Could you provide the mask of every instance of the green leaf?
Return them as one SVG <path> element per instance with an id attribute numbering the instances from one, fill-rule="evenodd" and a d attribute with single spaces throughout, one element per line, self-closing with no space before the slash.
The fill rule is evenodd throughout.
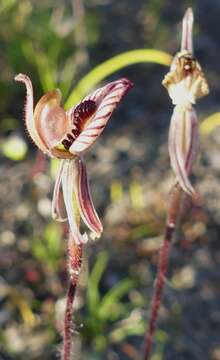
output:
<path id="1" fill-rule="evenodd" d="M 119 301 L 124 295 L 128 294 L 129 290 L 133 288 L 134 284 L 133 280 L 127 279 L 123 279 L 118 283 L 111 289 L 108 292 L 103 298 L 99 307 L 99 318 L 104 319 L 108 318 L 109 317 L 109 313 L 114 309 L 114 305 L 119 302 Z"/>
<path id="2" fill-rule="evenodd" d="M 88 280 L 88 288 L 87 293 L 88 307 L 90 312 L 95 314 L 98 310 L 100 298 L 99 290 L 99 286 L 100 280 L 106 268 L 108 260 L 108 256 L 107 252 L 103 251 L 99 255 L 97 260 L 93 268 L 90 276 Z"/>
<path id="3" fill-rule="evenodd" d="M 218 127 L 220 126 L 220 112 L 218 112 L 211 115 L 204 120 L 202 122 L 200 125 L 200 133 L 203 135 L 208 135 Z"/>
<path id="4" fill-rule="evenodd" d="M 44 92 L 47 92 L 56 88 L 56 77 L 57 69 L 55 64 L 49 59 L 48 55 L 47 55 L 42 52 L 36 52 L 31 42 L 27 40 L 23 40 L 21 46 L 24 55 L 27 61 L 31 62 L 32 64 L 36 66 L 36 67 L 42 88 Z"/>
<path id="5" fill-rule="evenodd" d="M 129 336 L 141 335 L 144 334 L 145 330 L 145 326 L 144 322 L 140 321 L 137 323 L 130 323 L 115 329 L 110 333 L 110 340 L 114 343 L 122 342 L 124 340 Z"/>
<path id="6" fill-rule="evenodd" d="M 131 50 L 115 56 L 111 58 L 97 66 L 80 80 L 70 95 L 65 104 L 65 108 L 69 109 L 71 107 L 78 102 L 92 89 L 100 82 L 112 74 L 127 66 L 139 63 L 154 63 L 166 66 L 170 65 L 172 57 L 168 53 L 157 50 L 151 49 L 139 49 L 135 50 Z"/>

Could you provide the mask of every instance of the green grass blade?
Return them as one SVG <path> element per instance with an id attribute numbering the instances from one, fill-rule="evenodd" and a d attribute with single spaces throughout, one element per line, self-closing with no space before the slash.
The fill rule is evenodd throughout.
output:
<path id="1" fill-rule="evenodd" d="M 200 133 L 203 135 L 208 135 L 212 132 L 218 127 L 220 126 L 220 111 L 209 116 L 201 122 L 200 127 Z"/>
<path id="2" fill-rule="evenodd" d="M 88 280 L 87 299 L 89 300 L 87 301 L 89 310 L 92 314 L 96 312 L 99 305 L 100 297 L 99 290 L 99 286 L 100 280 L 106 268 L 108 260 L 108 256 L 107 252 L 103 251 L 98 256 L 98 258 L 93 268 L 90 276 Z"/>
<path id="3" fill-rule="evenodd" d="M 65 108 L 69 108 L 78 102 L 93 88 L 101 81 L 112 74 L 127 66 L 139 63 L 154 63 L 166 66 L 170 65 L 172 57 L 168 53 L 157 50 L 151 49 L 140 49 L 136 50 L 131 50 L 115 56 L 111 58 L 97 66 L 86 75 L 80 80 L 70 95 L 65 104 Z"/>
<path id="4" fill-rule="evenodd" d="M 134 286 L 134 282 L 132 280 L 128 279 L 123 279 L 125 280 L 122 280 L 118 283 L 111 289 L 110 289 L 107 293 L 103 298 L 99 308 L 99 317 L 103 319 L 106 317 L 109 317 L 109 313 L 116 303 L 118 303 L 122 297 L 128 293 L 130 289 Z"/>

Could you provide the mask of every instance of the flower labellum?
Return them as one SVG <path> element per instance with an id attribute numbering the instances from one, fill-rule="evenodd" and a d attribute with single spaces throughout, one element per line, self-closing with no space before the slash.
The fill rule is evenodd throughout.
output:
<path id="1" fill-rule="evenodd" d="M 168 91 L 170 98 L 175 106 L 171 120 L 169 135 L 169 150 L 171 165 L 176 176 L 178 182 L 183 190 L 191 196 L 195 195 L 195 191 L 189 180 L 189 175 L 191 172 L 193 163 L 198 151 L 198 140 L 199 140 L 197 115 L 193 107 L 197 99 L 209 94 L 209 88 L 204 74 L 200 65 L 193 54 L 193 13 L 190 7 L 185 14 L 182 25 L 182 34 L 181 51 L 177 53 L 172 62 L 169 73 L 165 77 L 162 83 Z"/>
<path id="2" fill-rule="evenodd" d="M 52 205 L 52 217 L 58 221 L 64 221 L 68 220 L 70 226 L 70 230 L 76 244 L 80 244 L 86 242 L 88 238 L 87 234 L 81 234 L 79 229 L 80 217 L 90 230 L 92 238 L 100 237 L 102 230 L 102 225 L 97 214 L 92 201 L 86 168 L 81 155 L 93 144 L 103 131 L 112 113 L 128 90 L 132 87 L 132 83 L 128 80 L 124 78 L 112 82 L 88 95 L 84 100 L 66 112 L 61 106 L 61 94 L 59 90 L 54 90 L 47 93 L 41 98 L 34 109 L 33 92 L 32 83 L 28 76 L 19 73 L 14 80 L 25 83 L 26 89 L 25 121 L 28 132 L 34 142 L 42 152 L 51 157 L 60 159 L 60 166 L 55 183 Z"/>

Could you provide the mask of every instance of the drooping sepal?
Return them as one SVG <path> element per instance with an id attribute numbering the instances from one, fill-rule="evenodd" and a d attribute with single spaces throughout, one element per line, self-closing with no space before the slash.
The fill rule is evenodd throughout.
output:
<path id="1" fill-rule="evenodd" d="M 183 190 L 191 196 L 195 194 L 195 191 L 189 179 L 189 175 L 191 171 L 193 162 L 196 156 L 198 149 L 198 123 L 196 114 L 193 109 L 181 109 L 180 107 L 176 106 L 172 115 L 169 133 L 169 150 L 171 165 L 178 181 Z"/>
<path id="2" fill-rule="evenodd" d="M 75 159 L 71 160 L 65 160 L 64 163 L 62 173 L 62 184 L 63 196 L 67 214 L 69 224 L 71 233 L 76 243 L 79 244 L 87 242 L 88 238 L 87 234 L 80 234 L 80 215 L 76 199 L 76 195 L 75 190 L 76 190 L 75 183 L 76 185 L 77 168 L 75 163 Z"/>
<path id="3" fill-rule="evenodd" d="M 64 201 L 63 199 L 62 186 L 61 181 L 62 183 L 62 178 L 64 166 L 64 161 L 66 160 L 62 160 L 61 159 L 60 164 L 56 178 L 54 187 L 52 203 L 52 218 L 57 221 L 63 222 L 67 221 L 67 216 L 66 214 Z"/>
<path id="4" fill-rule="evenodd" d="M 81 158 L 74 160 L 77 167 L 76 186 L 76 198 L 81 217 L 87 227 L 91 230 L 92 234 L 91 237 L 93 238 L 100 237 L 103 229 L 101 222 L 94 207 L 90 191 L 90 188 L 88 180 L 86 167 L 85 164 Z"/>

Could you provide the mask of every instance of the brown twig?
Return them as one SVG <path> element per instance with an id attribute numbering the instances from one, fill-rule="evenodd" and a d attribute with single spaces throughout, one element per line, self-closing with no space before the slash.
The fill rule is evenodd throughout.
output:
<path id="1" fill-rule="evenodd" d="M 69 285 L 69 290 L 68 288 L 66 307 L 64 325 L 64 329 L 63 352 L 63 360 L 70 360 L 71 355 L 72 333 L 72 329 L 73 325 L 72 320 L 73 304 L 75 297 L 76 290 L 78 283 L 79 275 L 81 267 L 82 259 L 82 254 L 83 248 L 82 244 L 76 245 L 72 237 L 70 235 L 68 246 L 68 267 L 70 280 Z"/>

